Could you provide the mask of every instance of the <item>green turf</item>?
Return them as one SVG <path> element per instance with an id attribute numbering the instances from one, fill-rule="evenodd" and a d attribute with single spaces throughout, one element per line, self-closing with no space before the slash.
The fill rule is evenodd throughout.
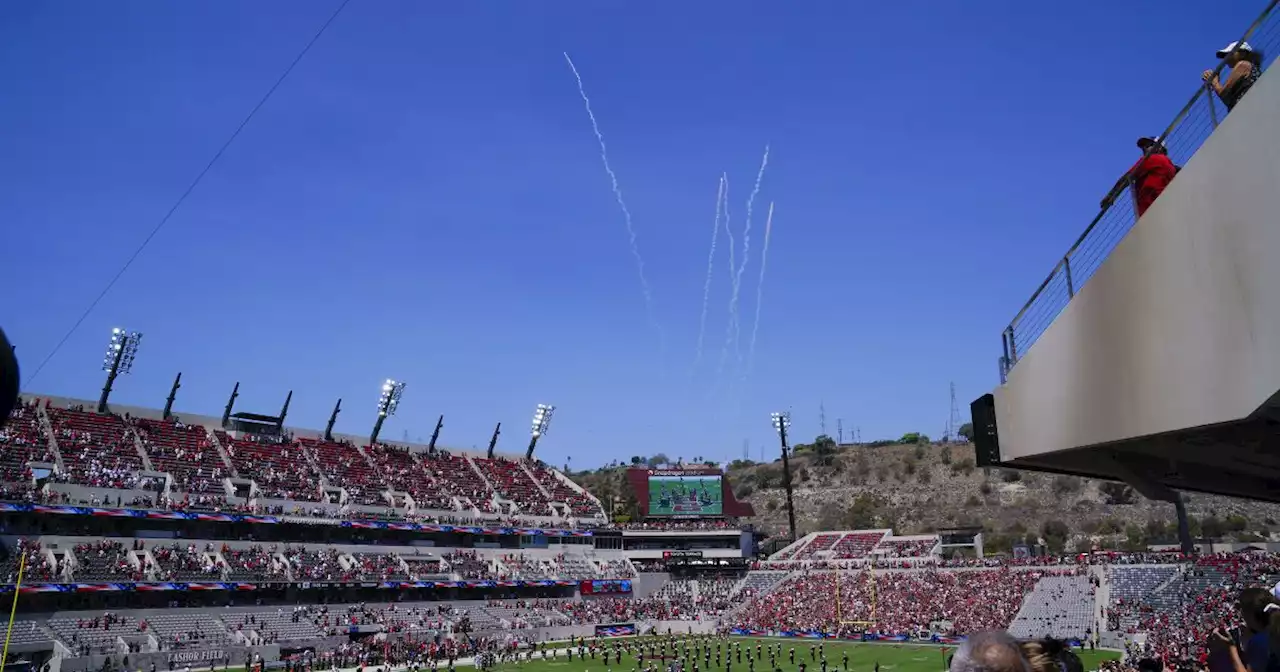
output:
<path id="1" fill-rule="evenodd" d="M 828 662 L 828 672 L 842 672 L 841 664 L 842 654 L 848 651 L 850 672 L 871 672 L 878 661 L 881 672 L 938 672 L 944 669 L 946 658 L 955 647 L 932 644 L 828 642 L 824 643 L 823 650 Z M 538 654 L 532 662 L 500 664 L 493 668 L 496 672 L 618 672 L 629 672 L 638 666 L 634 657 L 625 655 L 621 665 L 614 661 L 606 668 L 601 658 L 583 660 L 576 656 L 571 663 L 562 654 L 557 659 L 543 661 Z M 743 637 L 732 638 L 743 642 L 743 661 L 740 665 L 734 657 L 732 672 L 749 672 L 745 647 L 750 646 L 753 651 L 758 641 L 765 652 L 769 644 L 782 643 L 782 656 L 777 662 L 782 672 L 799 672 L 799 662 L 805 662 L 807 672 L 821 672 L 821 666 L 809 658 L 809 647 L 815 640 L 787 638 L 772 639 Z M 1077 650 L 1086 670 L 1097 670 L 1102 661 L 1120 658 L 1120 652 Z M 723 658 L 719 667 L 715 665 L 714 645 L 713 643 L 711 669 L 706 669 L 702 660 L 698 661 L 700 672 L 724 672 Z M 756 661 L 755 672 L 770 672 L 767 653 L 763 662 Z M 793 646 L 796 652 L 796 665 L 789 663 L 788 651 Z"/>

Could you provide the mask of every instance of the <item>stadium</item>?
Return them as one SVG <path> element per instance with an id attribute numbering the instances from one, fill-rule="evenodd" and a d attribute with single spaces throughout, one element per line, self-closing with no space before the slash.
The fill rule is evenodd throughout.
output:
<path id="1" fill-rule="evenodd" d="M 1280 464 L 1272 456 L 1279 414 L 1252 410 L 1228 423 L 1205 410 L 1198 426 L 1171 432 L 1169 414 L 1116 411 L 1086 385 L 1152 383 L 1142 372 L 1115 373 L 1123 357 L 1086 367 L 1076 361 L 1091 351 L 1062 337 L 1110 327 L 1135 310 L 1088 313 L 1087 276 L 1067 256 L 1028 305 L 1061 276 L 1067 303 L 1043 310 L 1033 330 L 1015 319 L 1003 336 L 998 389 L 975 402 L 965 441 L 948 429 L 947 439 L 843 443 L 823 434 L 807 445 L 789 443 L 790 412 L 771 414 L 780 447 L 777 460 L 761 458 L 751 484 L 732 481 L 740 471 L 706 462 L 636 457 L 607 467 L 618 489 L 536 458 L 556 408 L 542 403 L 534 408 L 527 450 L 497 451 L 498 425 L 486 450 L 455 448 L 437 420 L 429 442 L 382 438 L 383 421 L 398 412 L 404 383 L 386 379 L 369 436 L 334 432 L 340 400 L 323 428 L 290 425 L 291 391 L 277 413 L 238 409 L 238 382 L 221 411 L 177 412 L 180 373 L 161 408 L 112 404 L 113 383 L 132 366 L 141 334 L 114 328 L 103 363 L 107 380 L 98 399 L 25 390 L 0 430 L 0 593 L 11 609 L 0 668 L 26 671 L 420 669 L 461 666 L 547 672 L 576 665 L 585 670 L 775 672 L 955 669 L 952 656 L 993 631 L 1029 644 L 1066 646 L 1048 669 L 1074 672 L 1070 659 L 1091 670 L 1229 670 L 1213 658 L 1218 646 L 1242 646 L 1243 625 L 1261 633 L 1280 601 L 1280 521 L 1248 529 L 1243 504 L 1193 534 L 1184 492 L 1275 501 L 1280 490 Z M 1266 138 L 1280 102 L 1258 56 L 1246 88 L 1229 98 L 1232 118 L 1220 119 L 1213 71 L 1165 134 L 1140 140 L 1144 153 L 1166 142 L 1180 164 L 1135 215 L 1111 209 L 1134 178 L 1126 173 L 1090 227 L 1111 217 L 1142 234 L 1137 217 L 1172 219 L 1179 194 L 1210 180 L 1204 159 L 1235 162 L 1231 150 Z M 1053 476 L 1059 510 L 1091 508 L 1080 479 L 1106 480 L 1117 500 L 1137 498 L 1170 504 L 1177 521 L 1147 519 L 1160 535 L 1176 530 L 1178 544 L 1149 543 L 1139 522 L 1109 517 L 1123 502 L 1107 502 L 1105 523 L 1069 540 L 1044 525 L 970 523 L 967 511 L 985 507 L 1013 510 L 1030 499 L 1022 472 Z M 874 473 L 889 508 L 918 506 L 908 495 L 921 492 L 945 518 L 896 518 L 858 509 Z M 1247 188 L 1214 213 L 1247 202 L 1251 217 L 1221 217 L 1227 223 L 1259 219 L 1275 190 Z M 792 486 L 806 483 L 806 506 L 839 514 L 798 526 Z M 1262 45 L 1275 24 L 1274 1 L 1244 36 Z M 1095 283 L 1119 283 L 1107 251 L 1098 252 Z M 1243 613 L 1241 590 L 1260 592 L 1258 613 Z M 1196 357 L 1160 355 L 1157 369 L 1173 370 Z M 1209 130 L 1194 142 L 1174 134 L 1197 121 Z M 950 489 L 934 479 L 943 478 L 972 478 L 973 490 Z M 1091 412 L 1065 413 L 1062 404 L 1087 398 Z M 749 497 L 775 484 L 760 512 Z M 1268 249 L 1241 235 L 1234 250 Z M 902 464 L 888 465 L 889 447 L 904 448 Z M 1148 267 L 1173 254 L 1136 254 Z M 922 466 L 922 456 L 936 447 L 940 461 Z M 951 457 L 954 448 L 973 456 L 963 465 Z M 1239 57 L 1241 39 L 1218 55 Z M 1256 174 L 1277 175 L 1275 157 Z M 1250 378 L 1250 393 L 1273 392 Z M 1170 396 L 1196 387 L 1169 384 Z"/>
<path id="2" fill-rule="evenodd" d="M 16 589 L 9 661 L 47 669 L 331 665 L 461 659 L 586 638 L 580 658 L 612 647 L 601 640 L 646 633 L 830 640 L 832 647 L 893 646 L 875 657 L 920 667 L 911 644 L 954 644 L 971 632 L 1001 628 L 1023 637 L 1055 637 L 1087 650 L 1143 648 L 1175 661 L 1204 655 L 1182 635 L 1202 633 L 1206 605 L 1228 620 L 1231 602 L 1224 586 L 1249 584 L 1280 573 L 1277 557 L 1257 552 L 1187 556 L 1179 552 L 986 555 L 979 528 L 903 536 L 886 529 L 813 532 L 762 556 L 750 506 L 738 500 L 719 470 L 701 465 L 627 468 L 632 494 L 648 516 L 624 524 L 609 521 L 599 500 L 564 474 L 526 456 L 479 453 L 354 437 L 287 427 L 283 418 L 235 412 L 230 403 L 222 418 L 131 407 L 96 408 L 88 399 L 24 396 L 0 437 L 6 500 L 2 505 L 7 593 Z M 382 410 L 394 412 L 394 394 L 383 394 Z"/>

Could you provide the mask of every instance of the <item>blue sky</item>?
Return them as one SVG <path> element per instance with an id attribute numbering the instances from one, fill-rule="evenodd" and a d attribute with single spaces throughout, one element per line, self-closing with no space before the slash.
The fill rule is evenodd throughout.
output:
<path id="1" fill-rule="evenodd" d="M 767 413 L 790 408 L 798 440 L 818 434 L 820 401 L 833 435 L 837 417 L 867 440 L 916 431 L 939 435 L 948 415 L 948 382 L 955 382 L 961 407 L 996 384 L 1000 331 L 1096 212 L 1098 200 L 1135 157 L 1134 138 L 1161 130 L 1198 87 L 1200 70 L 1262 10 L 1261 2 L 1028 3 L 1024 2 L 427 2 L 354 0 L 136 263 L 25 391 L 96 398 L 101 353 L 110 327 L 122 324 L 147 334 L 133 374 L 117 384 L 116 402 L 160 407 L 175 372 L 185 374 L 177 408 L 217 415 L 234 381 L 241 381 L 240 409 L 274 410 L 292 388 L 291 424 L 321 428 L 336 397 L 345 399 L 339 430 L 367 433 L 382 378 L 407 380 L 403 406 L 383 431 L 388 439 L 427 437 L 438 413 L 445 413 L 444 445 L 483 446 L 496 420 L 507 428 L 499 449 L 521 451 L 536 402 L 560 406 L 539 456 L 581 468 L 640 453 L 725 459 L 776 450 Z M 11 0 L 0 4 L 0 130 L 0 219 L 8 237 L 0 315 L 29 375 L 334 8 L 337 1 L 64 2 Z M 717 376 L 729 305 L 727 238 L 720 235 L 703 364 L 693 368 L 718 175 L 729 173 L 731 224 L 740 243 L 745 205 L 766 142 L 773 148 L 754 216 L 751 258 L 740 289 L 743 351 L 754 316 L 763 212 L 776 201 L 755 366 L 731 364 Z M 580 70 L 630 209 L 666 347 L 650 326 L 627 235 L 563 51 Z"/>

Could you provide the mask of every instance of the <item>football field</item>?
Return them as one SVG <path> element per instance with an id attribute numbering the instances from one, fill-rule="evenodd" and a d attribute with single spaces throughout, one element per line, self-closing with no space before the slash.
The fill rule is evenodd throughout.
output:
<path id="1" fill-rule="evenodd" d="M 848 654 L 848 671 L 853 672 L 873 672 L 877 663 L 881 672 L 939 672 L 945 669 L 947 657 L 955 647 L 931 644 L 866 643 L 825 641 L 823 647 L 829 672 L 843 672 L 842 661 L 844 653 Z M 562 655 L 554 660 L 542 660 L 538 654 L 533 661 L 495 665 L 492 669 L 502 672 L 629 672 L 637 667 L 634 656 L 626 656 L 621 664 L 614 661 L 607 667 L 600 658 L 582 660 L 576 656 L 571 663 Z M 801 662 L 806 665 L 805 672 L 821 672 L 821 663 L 810 657 L 810 644 L 816 644 L 817 640 L 789 638 L 772 639 L 768 638 L 733 637 L 744 644 L 743 662 L 739 663 L 734 659 L 730 672 L 749 672 L 745 649 L 748 645 L 754 650 L 757 641 L 764 647 L 781 642 L 783 654 L 777 661 L 778 668 L 784 672 L 799 672 Z M 1082 660 L 1085 670 L 1097 670 L 1102 661 L 1121 658 L 1121 653 L 1113 651 L 1074 650 Z M 755 672 L 770 672 L 767 659 L 763 663 L 756 661 Z M 717 668 L 713 654 L 711 668 L 704 672 L 723 672 L 723 665 Z M 788 653 L 793 646 L 795 650 L 795 664 L 790 663 Z"/>

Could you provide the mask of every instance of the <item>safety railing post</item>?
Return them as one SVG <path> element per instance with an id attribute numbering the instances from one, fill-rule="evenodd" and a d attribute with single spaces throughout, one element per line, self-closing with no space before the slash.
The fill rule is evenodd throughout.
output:
<path id="1" fill-rule="evenodd" d="M 1003 386 L 1007 381 L 1008 363 L 1006 357 L 1002 356 L 998 360 L 999 376 L 1000 382 Z"/>
<path id="2" fill-rule="evenodd" d="M 1074 298 L 1074 293 L 1075 291 L 1069 256 L 1065 256 L 1062 261 L 1064 267 L 1065 277 L 1069 299 Z"/>
<path id="3" fill-rule="evenodd" d="M 1015 333 L 1012 325 L 1006 329 L 1007 358 L 1011 368 L 1018 361 L 1017 344 L 1016 346 Z"/>
<path id="4" fill-rule="evenodd" d="M 1210 82 L 1205 82 L 1205 97 L 1209 110 L 1211 122 L 1214 129 L 1218 128 L 1219 122 L 1216 107 L 1214 103 L 1214 97 L 1215 93 Z"/>

